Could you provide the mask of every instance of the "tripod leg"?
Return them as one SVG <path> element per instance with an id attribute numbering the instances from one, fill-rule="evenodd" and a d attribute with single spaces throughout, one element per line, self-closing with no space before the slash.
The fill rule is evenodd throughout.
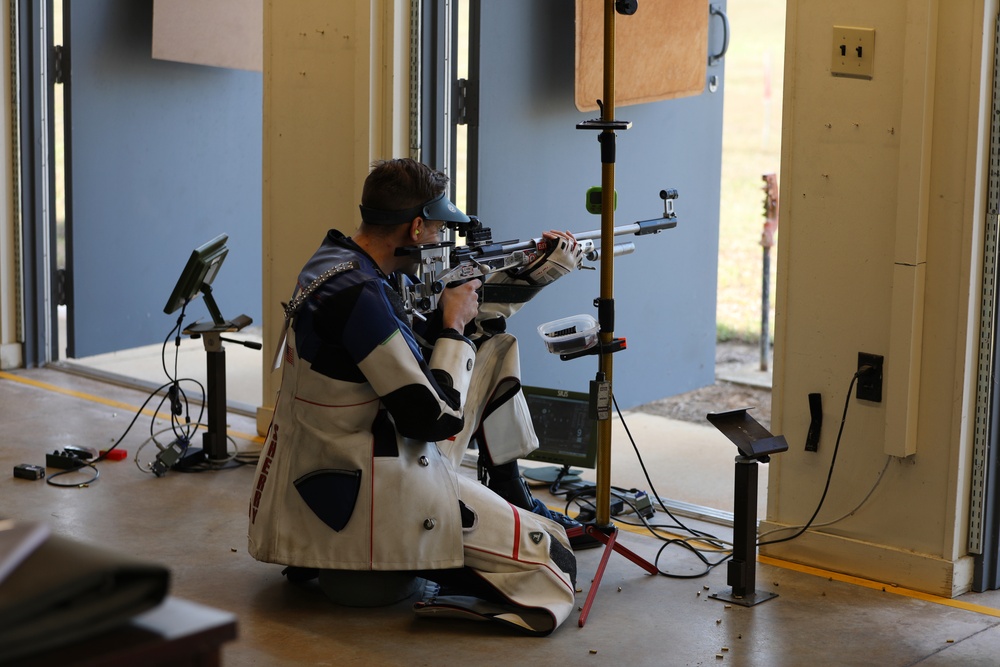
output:
<path id="1" fill-rule="evenodd" d="M 654 565 L 635 553 L 618 543 L 616 541 L 613 547 L 614 551 L 624 556 L 629 560 L 643 569 L 650 574 L 658 574 L 659 572 Z"/>
<path id="2" fill-rule="evenodd" d="M 604 550 L 586 599 L 581 609 L 581 613 L 579 619 L 579 627 L 583 627 L 585 623 L 597 592 L 605 569 L 615 544 L 617 531 L 613 530 L 607 535 L 592 526 L 587 526 L 587 533 L 605 544 Z"/>
<path id="3" fill-rule="evenodd" d="M 613 526 L 608 534 L 589 524 L 586 528 L 587 534 L 604 543 L 605 547 L 585 602 L 581 609 L 581 614 L 579 620 L 579 627 L 583 627 L 599 587 L 603 574 L 612 552 L 617 552 L 650 574 L 657 574 L 658 570 L 654 565 L 617 542 L 617 529 Z"/>

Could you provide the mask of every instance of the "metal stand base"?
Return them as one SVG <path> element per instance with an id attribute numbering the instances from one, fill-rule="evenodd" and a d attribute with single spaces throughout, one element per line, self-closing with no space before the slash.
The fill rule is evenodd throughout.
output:
<path id="1" fill-rule="evenodd" d="M 768 592 L 755 591 L 752 593 L 739 596 L 731 592 L 727 593 L 722 592 L 709 594 L 709 598 L 718 600 L 746 607 L 751 607 L 779 596 L 777 594 Z"/>

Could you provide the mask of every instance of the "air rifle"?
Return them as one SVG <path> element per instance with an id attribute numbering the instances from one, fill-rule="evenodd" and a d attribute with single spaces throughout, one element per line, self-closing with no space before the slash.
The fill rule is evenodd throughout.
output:
<path id="1" fill-rule="evenodd" d="M 466 241 L 460 246 L 451 241 L 405 247 L 396 249 L 396 256 L 410 256 L 417 266 L 414 275 L 401 275 L 399 279 L 399 291 L 403 298 L 407 314 L 421 319 L 436 308 L 440 295 L 448 285 L 478 278 L 485 280 L 488 275 L 496 272 L 524 267 L 537 259 L 545 252 L 548 239 L 538 238 L 521 241 L 493 242 L 491 229 L 474 216 L 470 216 L 470 222 L 450 222 L 446 225 Z M 677 190 L 660 190 L 660 197 L 665 203 L 662 217 L 614 227 L 614 237 L 629 235 L 641 236 L 676 227 L 678 221 L 672 204 L 678 197 Z M 592 262 L 599 261 L 601 254 L 600 241 L 603 231 L 596 230 L 573 234 L 583 251 L 583 259 Z M 615 243 L 613 250 L 615 256 L 629 254 L 635 250 L 634 242 Z"/>

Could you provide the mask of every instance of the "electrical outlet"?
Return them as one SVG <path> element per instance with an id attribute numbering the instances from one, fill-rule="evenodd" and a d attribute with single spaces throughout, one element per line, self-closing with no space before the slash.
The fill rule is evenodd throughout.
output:
<path id="1" fill-rule="evenodd" d="M 862 352 L 858 352 L 858 377 L 856 391 L 856 399 L 878 402 L 882 402 L 883 366 L 884 356 Z M 863 373 L 861 370 L 868 367 Z"/>
<path id="2" fill-rule="evenodd" d="M 832 36 L 832 47 L 831 74 L 837 76 L 872 79 L 874 70 L 874 58 L 875 32 L 874 28 L 863 28 L 840 26 L 834 26 Z"/>

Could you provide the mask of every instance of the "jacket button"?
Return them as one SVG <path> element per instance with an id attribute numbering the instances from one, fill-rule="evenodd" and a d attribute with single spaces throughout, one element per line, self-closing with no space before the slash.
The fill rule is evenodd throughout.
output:
<path id="1" fill-rule="evenodd" d="M 470 371 L 473 369 L 473 365 L 474 363 L 472 359 L 469 359 L 467 362 L 467 370 Z"/>
<path id="2" fill-rule="evenodd" d="M 423 523 L 423 527 L 427 530 L 431 530 L 436 526 L 436 521 L 432 518 L 426 518 Z"/>
<path id="3" fill-rule="evenodd" d="M 425 456 L 420 456 L 418 460 L 419 465 L 423 466 L 425 467 L 429 465 L 429 461 L 427 457 Z"/>

